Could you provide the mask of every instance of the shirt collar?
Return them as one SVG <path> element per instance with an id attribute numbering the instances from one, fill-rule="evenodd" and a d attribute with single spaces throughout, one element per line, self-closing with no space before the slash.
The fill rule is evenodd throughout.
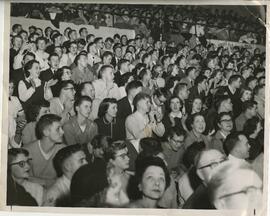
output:
<path id="1" fill-rule="evenodd" d="M 38 146 L 43 157 L 47 160 L 49 160 L 52 155 L 53 155 L 54 151 L 54 149 L 53 149 L 49 152 L 48 153 L 44 152 L 42 148 L 41 149 L 41 144 L 39 139 L 38 142 Z"/>
<path id="2" fill-rule="evenodd" d="M 238 158 L 230 154 L 229 154 L 228 158 L 230 161 L 237 162 L 242 162 L 246 160 L 239 158 Z"/>

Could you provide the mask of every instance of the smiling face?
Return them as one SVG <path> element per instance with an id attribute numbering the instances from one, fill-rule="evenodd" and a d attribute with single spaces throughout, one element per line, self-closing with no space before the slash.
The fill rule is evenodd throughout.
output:
<path id="1" fill-rule="evenodd" d="M 145 171 L 142 177 L 141 183 L 139 184 L 139 188 L 142 192 L 144 197 L 146 197 L 152 199 L 157 200 L 161 198 L 165 190 L 166 183 L 165 174 L 162 168 L 157 166 L 149 166 Z"/>
<path id="2" fill-rule="evenodd" d="M 69 80 L 71 80 L 71 74 L 72 76 L 71 71 L 71 70 L 67 68 L 66 67 L 63 71 L 62 78 L 61 76 L 62 81 Z"/>
<path id="3" fill-rule="evenodd" d="M 199 115 L 195 117 L 192 125 L 193 130 L 198 133 L 203 133 L 205 129 L 206 125 L 204 117 L 200 115 Z"/>
<path id="4" fill-rule="evenodd" d="M 223 131 L 230 132 L 233 128 L 233 123 L 232 119 L 230 115 L 226 115 L 222 116 L 222 117 L 219 123 L 218 122 L 218 127 Z"/>
<path id="5" fill-rule="evenodd" d="M 174 133 L 173 137 L 169 138 L 169 143 L 173 151 L 177 151 L 181 148 L 184 147 L 184 138 L 186 138 L 182 135 L 179 136 L 175 134 Z"/>
<path id="6" fill-rule="evenodd" d="M 180 99 L 178 98 L 173 98 L 172 100 L 171 98 L 170 104 L 170 108 L 172 111 L 173 112 L 179 112 L 181 107 Z"/>
<path id="7" fill-rule="evenodd" d="M 202 107 L 202 100 L 199 98 L 195 98 L 192 104 L 192 113 L 197 113 L 201 111 Z"/>

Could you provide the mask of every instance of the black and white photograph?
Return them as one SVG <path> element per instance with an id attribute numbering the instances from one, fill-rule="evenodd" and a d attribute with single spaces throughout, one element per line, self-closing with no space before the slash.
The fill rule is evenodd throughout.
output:
<path id="1" fill-rule="evenodd" d="M 255 213 L 265 209 L 266 177 L 265 124 L 266 53 L 266 15 L 267 5 L 256 4 L 220 5 L 168 3 L 135 3 L 128 1 L 119 3 L 31 2 L 11 2 L 6 44 L 8 60 L 4 76 L 8 82 L 6 92 L 8 111 L 2 120 L 8 134 L 2 145 L 1 153 L 5 155 L 6 206 L 73 208 L 172 209 L 179 210 L 246 210 Z"/>

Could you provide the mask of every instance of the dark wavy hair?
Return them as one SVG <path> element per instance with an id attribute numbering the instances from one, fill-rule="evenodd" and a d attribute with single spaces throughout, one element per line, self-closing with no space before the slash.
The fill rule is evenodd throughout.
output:
<path id="1" fill-rule="evenodd" d="M 98 117 L 100 118 L 104 117 L 108 110 L 110 104 L 117 104 L 117 100 L 114 98 L 105 98 L 101 103 L 99 107 L 98 113 Z"/>
<path id="2" fill-rule="evenodd" d="M 136 162 L 136 166 L 135 175 L 133 179 L 132 180 L 132 186 L 133 186 L 132 190 L 133 190 L 130 198 L 134 199 L 134 200 L 142 198 L 143 194 L 143 192 L 139 190 L 139 185 L 142 181 L 143 176 L 148 167 L 153 166 L 155 166 L 160 167 L 163 171 L 165 175 L 165 182 L 166 180 L 165 187 L 165 191 L 170 185 L 171 181 L 169 172 L 164 162 L 161 158 L 153 156 L 145 156 L 147 157 L 142 157 L 138 160 Z"/>

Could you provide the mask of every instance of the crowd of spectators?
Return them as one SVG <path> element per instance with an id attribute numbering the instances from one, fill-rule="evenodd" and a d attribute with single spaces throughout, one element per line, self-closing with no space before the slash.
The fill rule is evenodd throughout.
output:
<path id="1" fill-rule="evenodd" d="M 215 39 L 257 44 L 265 44 L 265 27 L 259 20 L 260 16 L 256 17 L 251 15 L 247 16 L 242 14 L 231 9 L 214 9 L 210 7 L 204 7 L 197 5 L 144 5 L 122 5 L 116 4 L 112 5 L 104 4 L 73 4 L 69 3 L 63 4 L 37 4 L 14 3 L 12 5 L 11 16 L 23 16 L 29 18 L 44 19 L 51 20 L 54 25 L 59 26 L 59 21 L 70 22 L 77 24 L 88 24 L 93 25 L 97 28 L 100 26 L 105 26 L 129 29 L 135 29 L 136 34 L 142 34 L 147 37 L 151 35 L 155 40 L 159 40 L 161 34 L 164 37 L 170 37 L 171 34 L 181 35 L 183 40 L 195 32 L 199 36 L 205 36 L 210 39 Z M 241 8 L 247 12 L 245 7 Z"/>
<path id="2" fill-rule="evenodd" d="M 14 23 L 11 30 L 10 45 L 8 140 L 7 205 L 90 207 L 157 208 L 210 209 L 260 208 L 262 195 L 264 144 L 265 65 L 265 53 L 257 49 L 252 50 L 237 46 L 231 48 L 224 46 L 217 47 L 194 33 L 192 35 L 198 39 L 194 47 L 188 42 L 180 45 L 170 41 L 155 39 L 150 35 L 138 34 L 133 38 L 117 34 L 103 38 L 95 36 L 84 27 L 78 31 L 67 27 L 63 32 L 44 26 L 30 26 L 28 30 Z"/>

